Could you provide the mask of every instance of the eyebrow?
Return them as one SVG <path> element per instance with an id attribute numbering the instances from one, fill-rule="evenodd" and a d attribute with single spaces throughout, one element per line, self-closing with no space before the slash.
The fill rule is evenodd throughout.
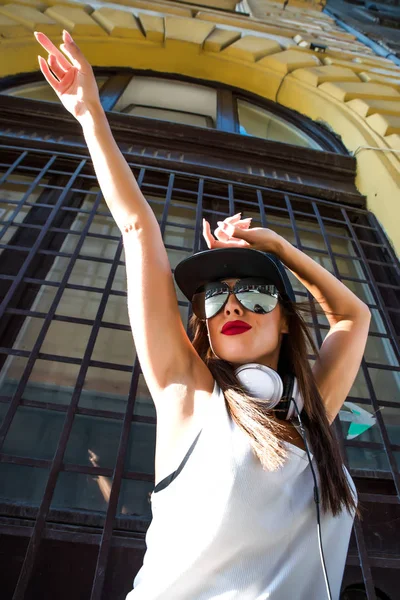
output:
<path id="1" fill-rule="evenodd" d="M 221 283 L 226 283 L 229 287 L 230 289 L 234 289 L 233 288 L 238 281 L 240 281 L 240 278 L 236 278 L 232 284 L 229 284 L 225 281 L 227 280 L 221 280 L 220 279 Z"/>

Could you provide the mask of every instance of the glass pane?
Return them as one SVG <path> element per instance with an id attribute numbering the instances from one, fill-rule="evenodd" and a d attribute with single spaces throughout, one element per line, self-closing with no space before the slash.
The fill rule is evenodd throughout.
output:
<path id="1" fill-rule="evenodd" d="M 115 105 L 113 111 L 123 112 L 127 111 L 131 114 L 141 114 L 170 121 L 187 122 L 194 125 L 200 125 L 200 122 L 191 122 L 190 119 L 202 118 L 203 127 L 207 117 L 212 120 L 207 126 L 215 127 L 217 112 L 217 97 L 216 90 L 205 86 L 184 82 L 171 80 L 158 77 L 147 77 L 135 75 Z M 185 118 L 184 113 L 190 113 L 188 121 L 179 120 Z M 137 112 L 130 113 L 133 108 Z M 179 110 L 179 114 L 173 112 Z"/>
<path id="2" fill-rule="evenodd" d="M 83 285 L 88 287 L 103 288 L 105 287 L 111 268 L 111 263 L 94 262 L 89 260 L 77 259 L 74 264 L 71 274 L 68 280 L 68 284 L 79 285 Z M 69 259 L 56 258 L 62 264 L 63 270 L 68 266 Z M 55 280 L 52 268 L 51 280 Z"/>
<path id="3" fill-rule="evenodd" d="M 65 419 L 65 414 L 59 412 L 40 409 L 29 407 L 19 406 L 15 414 L 8 432 L 6 436 L 3 448 L 3 452 L 7 454 L 26 457 L 51 460 L 54 456 Z"/>
<path id="4" fill-rule="evenodd" d="M 104 322 L 128 326 L 130 327 L 128 312 L 127 307 L 127 302 L 126 297 L 118 296 L 111 293 L 108 298 L 102 321 Z M 132 343 L 134 346 L 134 341 L 131 335 Z M 119 270 L 117 270 L 116 276 L 118 276 Z"/>
<path id="5" fill-rule="evenodd" d="M 370 332 L 388 334 L 388 332 L 384 324 L 379 310 L 377 309 L 370 309 L 371 311 L 372 319 L 371 317 L 370 328 Z"/>
<path id="6" fill-rule="evenodd" d="M 396 402 L 400 403 L 400 372 L 389 371 L 369 368 L 368 369 L 376 395 L 378 400 Z"/>
<path id="7" fill-rule="evenodd" d="M 350 396 L 369 399 L 370 395 L 365 377 L 361 367 L 358 372 L 352 387 L 350 390 L 349 395 Z"/>
<path id="8" fill-rule="evenodd" d="M 132 377 L 132 373 L 123 371 L 99 368 L 95 367 L 89 367 L 87 371 L 79 402 L 80 407 L 90 408 L 98 410 L 107 410 L 116 412 L 125 413 L 128 396 Z"/>
<path id="9" fill-rule="evenodd" d="M 391 443 L 393 444 L 400 445 L 400 409 L 384 406 L 386 407 L 381 407 L 381 412 L 387 432 Z"/>
<path id="10" fill-rule="evenodd" d="M 193 249 L 194 247 L 194 237 L 195 233 L 194 226 L 194 219 L 195 215 L 193 213 L 193 221 L 187 221 L 186 224 L 191 225 L 191 228 L 182 226 L 176 226 L 167 224 L 165 229 L 164 236 L 164 244 L 169 245 L 180 246 Z M 181 219 L 176 215 L 172 215 L 168 218 L 176 222 L 180 222 L 184 223 L 183 219 Z"/>
<path id="11" fill-rule="evenodd" d="M 148 107 L 138 106 L 131 104 L 121 111 L 126 114 L 178 123 L 195 126 L 202 127 L 214 128 L 215 126 L 214 122 L 209 118 L 205 116 L 171 110 Z"/>
<path id="12" fill-rule="evenodd" d="M 350 469 L 376 470 L 379 471 L 390 471 L 389 463 L 384 449 L 372 449 L 352 447 L 347 447 L 346 450 Z"/>
<path id="13" fill-rule="evenodd" d="M 0 497 L 2 501 L 10 502 L 20 504 L 25 504 L 29 506 L 38 506 L 41 501 L 47 481 L 49 472 L 47 469 L 4 463 L 0 463 Z"/>
<path id="14" fill-rule="evenodd" d="M 347 280 L 343 282 L 362 302 L 375 304 L 371 291 L 370 285 L 362 283 L 355 281 L 349 281 Z M 362 274 L 360 274 L 360 278 L 364 278 Z"/>
<path id="15" fill-rule="evenodd" d="M 9 403 L 4 402 L 0 402 L 0 425 L 1 427 L 4 418 L 8 410 L 9 404 Z"/>
<path id="16" fill-rule="evenodd" d="M 45 403 L 48 402 L 65 405 L 70 403 L 78 373 L 79 366 L 70 364 L 40 360 L 36 360 L 34 366 L 23 393 L 24 400 L 32 400 Z M 1 394 L 5 395 L 12 396 L 16 390 L 23 373 L 26 366 L 27 360 L 9 355 L 1 372 L 0 381 L 0 388 Z"/>
<path id="17" fill-rule="evenodd" d="M 52 321 L 46 335 L 41 348 L 41 352 L 52 355 L 65 356 L 82 359 L 85 352 L 91 331 L 91 326 L 84 325 L 59 321 Z"/>
<path id="18" fill-rule="evenodd" d="M 78 318 L 90 319 L 94 320 L 98 310 L 101 299 L 101 294 L 95 292 L 67 289 L 65 289 L 63 293 L 60 301 L 56 310 L 56 315 L 59 315 Z M 55 288 L 50 288 L 47 286 L 42 286 L 42 289 L 52 291 L 54 294 Z M 40 302 L 38 310 L 44 310 L 42 302 Z"/>
<path id="19" fill-rule="evenodd" d="M 156 418 L 155 406 L 149 391 L 145 380 L 142 374 L 140 374 L 138 384 L 134 408 L 134 415 L 148 416 Z"/>
<path id="20" fill-rule="evenodd" d="M 396 461 L 398 469 L 397 469 L 400 473 L 400 452 L 394 452 L 394 454 Z"/>
<path id="21" fill-rule="evenodd" d="M 152 424 L 137 422 L 131 424 L 128 450 L 125 462 L 125 470 L 150 474 L 154 474 L 155 460 L 156 432 L 156 425 Z"/>
<path id="22" fill-rule="evenodd" d="M 80 253 L 82 255 L 98 258 L 113 259 L 116 253 L 118 245 L 118 241 L 116 240 L 103 239 L 98 237 L 91 236 L 85 238 Z M 69 236 L 74 238 L 78 238 L 78 236 Z M 98 219 L 97 215 L 94 220 Z M 114 231 L 111 235 L 115 235 Z"/>
<path id="23" fill-rule="evenodd" d="M 378 363 L 385 365 L 399 366 L 399 363 L 394 351 L 391 340 L 372 336 L 369 336 L 366 346 L 364 357 L 367 362 Z"/>
<path id="24" fill-rule="evenodd" d="M 41 101 L 55 102 L 59 102 L 59 99 L 51 87 L 47 82 L 39 81 L 16 86 L 0 93 L 18 97 L 28 98 Z M 103 86 L 108 77 L 107 75 L 102 77 L 96 77 L 96 79 L 99 89 Z"/>
<path id="25" fill-rule="evenodd" d="M 92 360 L 108 362 L 120 365 L 133 366 L 136 354 L 131 331 L 125 331 L 116 329 L 100 327 L 98 333 L 92 355 Z"/>
<path id="26" fill-rule="evenodd" d="M 117 511 L 120 516 L 133 516 L 140 517 L 144 519 L 151 519 L 152 517 L 150 499 L 150 495 L 154 489 L 154 484 L 149 482 L 144 481 L 123 479 L 122 482 Z"/>
<path id="27" fill-rule="evenodd" d="M 95 476 L 86 474 L 71 472 L 62 472 L 59 473 L 51 506 L 52 509 L 87 510 L 99 512 L 106 512 L 111 490 L 111 478 L 103 476 Z"/>
<path id="28" fill-rule="evenodd" d="M 245 101 L 237 100 L 240 128 L 241 135 L 247 135 L 287 144 L 300 146 L 317 149 L 321 149 L 321 146 L 298 128 L 290 123 L 264 109 L 260 108 Z"/>
<path id="29" fill-rule="evenodd" d="M 75 415 L 71 432 L 69 438 L 64 456 L 64 462 L 74 464 L 91 466 L 103 468 L 114 468 L 119 444 L 122 427 L 122 421 L 118 420 L 100 418 L 83 415 Z"/>
<path id="30" fill-rule="evenodd" d="M 1 238 L 2 244 L 10 243 L 12 238 L 18 229 L 18 224 L 23 222 L 27 217 L 32 207 L 24 203 L 27 202 L 33 203 L 38 200 L 43 191 L 42 187 L 38 185 L 32 190 L 25 200 L 25 201 L 17 210 L 17 205 L 23 198 L 35 178 L 14 173 L 0 185 L 0 229 L 3 229 L 4 225 L 8 226 Z M 30 232 L 33 238 L 36 238 L 40 231 L 39 228 L 35 230 L 31 229 Z M 41 178 L 41 185 L 46 185 L 48 181 L 47 178 Z M 0 255 L 4 252 L 5 248 L 0 248 Z M 4 171 L 0 170 L 0 176 L 4 175 Z M 42 207 L 41 211 L 48 211 Z M 51 86 L 46 83 L 47 87 Z"/>
<path id="31" fill-rule="evenodd" d="M 364 274 L 361 267 L 361 261 L 350 259 L 346 259 L 341 257 L 337 257 L 336 262 L 339 272 L 340 276 L 345 277 L 365 278 Z"/>
<path id="32" fill-rule="evenodd" d="M 350 256 L 357 256 L 354 246 L 348 233 L 345 228 L 339 228 L 328 226 L 325 223 L 326 230 L 329 231 L 328 236 L 329 243 L 333 252 L 338 253 L 348 254 Z M 335 234 L 345 236 L 349 238 L 348 242 L 347 240 L 341 238 L 335 237 Z"/>
<path id="33" fill-rule="evenodd" d="M 12 397 L 16 390 L 18 383 L 27 364 L 27 359 L 13 356 L 8 356 L 0 373 L 0 394 L 3 396 Z"/>

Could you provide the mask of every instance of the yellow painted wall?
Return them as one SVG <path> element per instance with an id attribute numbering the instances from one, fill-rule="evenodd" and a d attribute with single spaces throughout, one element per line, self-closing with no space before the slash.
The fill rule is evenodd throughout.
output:
<path id="1" fill-rule="evenodd" d="M 37 53 L 46 54 L 34 39 L 33 30 L 43 31 L 57 44 L 61 43 L 62 28 L 69 30 L 93 66 L 119 66 L 170 72 L 233 85 L 279 103 L 316 120 L 324 121 L 342 136 L 343 142 L 350 151 L 356 151 L 358 170 L 356 183 L 361 193 L 367 196 L 368 207 L 377 217 L 398 255 L 400 251 L 400 230 L 396 225 L 399 219 L 400 183 L 400 154 L 390 150 L 400 150 L 400 68 L 390 61 L 375 55 L 350 34 L 339 29 L 331 18 L 321 12 L 322 5 L 297 0 L 296 5 L 282 10 L 282 3 L 263 0 L 247 0 L 252 12 L 251 17 L 162 0 L 150 3 L 145 0 L 119 0 L 106 9 L 101 3 L 59 2 L 52 0 L 20 0 L 10 3 L 0 0 L 0 77 L 18 73 L 38 70 Z M 328 48 L 323 54 L 309 50 L 310 42 L 324 44 Z M 381 150 L 361 148 L 370 145 Z"/>

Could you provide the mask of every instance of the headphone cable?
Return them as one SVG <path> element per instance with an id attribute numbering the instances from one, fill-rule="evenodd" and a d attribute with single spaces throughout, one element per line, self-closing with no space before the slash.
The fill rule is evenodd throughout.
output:
<path id="1" fill-rule="evenodd" d="M 318 536 L 320 555 L 327 591 L 327 593 L 329 600 L 332 600 L 331 592 L 327 573 L 326 568 L 322 544 L 319 504 L 320 504 L 319 494 L 317 482 L 316 477 L 310 456 L 309 450 L 305 433 L 300 416 L 300 413 L 298 409 L 297 404 L 292 396 L 292 400 L 294 404 L 296 409 L 303 440 L 305 444 L 306 450 L 310 465 L 314 481 L 314 500 L 316 504 L 317 515 L 318 529 Z"/>

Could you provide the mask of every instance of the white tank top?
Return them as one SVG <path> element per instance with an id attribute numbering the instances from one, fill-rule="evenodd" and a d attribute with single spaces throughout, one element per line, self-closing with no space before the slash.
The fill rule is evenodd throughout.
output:
<path id="1" fill-rule="evenodd" d="M 230 417 L 222 392 L 216 382 L 203 428 L 186 456 L 186 463 L 171 476 L 166 487 L 157 491 L 167 480 L 160 482 L 152 494 L 152 521 L 146 533 L 146 550 L 143 565 L 134 579 L 134 587 L 125 600 L 326 600 L 327 596 L 318 543 L 316 507 L 313 495 L 313 479 L 306 452 L 287 442 L 288 459 L 283 467 L 275 472 L 264 471 L 258 459 L 253 455 L 248 437 Z M 354 515 L 350 516 L 346 510 L 336 517 L 324 513 L 321 508 L 321 527 L 324 556 L 333 600 L 338 600 Z M 354 498 L 358 498 L 352 478 L 343 464 Z M 319 479 L 316 463 L 308 443 L 318 483 Z"/>

